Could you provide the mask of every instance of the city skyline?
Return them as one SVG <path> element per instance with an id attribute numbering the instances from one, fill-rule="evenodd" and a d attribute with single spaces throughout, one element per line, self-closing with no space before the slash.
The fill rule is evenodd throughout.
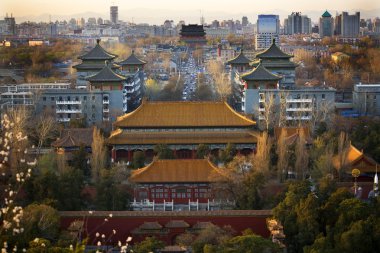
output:
<path id="1" fill-rule="evenodd" d="M 218 5 L 208 2 L 197 0 L 183 3 L 170 0 L 165 0 L 160 2 L 149 0 L 142 2 L 135 2 L 127 3 L 120 1 L 80 1 L 68 0 L 64 2 L 54 0 L 47 2 L 40 0 L 34 0 L 29 2 L 25 2 L 21 0 L 4 0 L 0 5 L 1 15 L 12 14 L 21 22 L 29 20 L 34 21 L 51 21 L 66 19 L 71 16 L 75 18 L 82 16 L 86 18 L 93 16 L 109 19 L 109 9 L 111 5 L 117 5 L 119 8 L 119 19 L 131 22 L 142 23 L 161 24 L 166 19 L 173 19 L 176 23 L 180 20 L 184 20 L 188 22 L 199 22 L 201 16 L 203 15 L 208 23 L 215 19 L 240 19 L 243 15 L 248 16 L 251 23 L 255 23 L 258 14 L 276 14 L 280 15 L 280 20 L 284 20 L 285 16 L 294 11 L 299 11 L 311 17 L 313 22 L 317 22 L 316 18 L 327 8 L 333 14 L 337 11 L 361 11 L 364 18 L 373 17 L 380 12 L 380 2 L 373 0 L 367 0 L 361 1 L 355 0 L 330 2 L 332 1 L 324 0 L 316 2 L 308 2 L 297 0 L 285 3 L 278 0 L 269 0 L 265 2 L 248 2 L 243 0 L 239 0 L 232 2 L 223 0 L 218 2 Z"/>

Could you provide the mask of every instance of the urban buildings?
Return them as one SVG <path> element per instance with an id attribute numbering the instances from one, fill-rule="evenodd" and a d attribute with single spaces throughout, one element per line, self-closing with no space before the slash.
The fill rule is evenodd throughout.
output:
<path id="1" fill-rule="evenodd" d="M 319 21 L 319 33 L 321 38 L 326 37 L 331 37 L 334 33 L 334 20 L 330 13 L 326 10 L 322 15 Z"/>
<path id="2" fill-rule="evenodd" d="M 355 111 L 359 113 L 359 115 L 380 116 L 380 84 L 363 84 L 359 83 L 354 86 L 353 95 L 353 107 Z"/>
<path id="3" fill-rule="evenodd" d="M 292 14 L 288 16 L 289 17 L 284 20 L 284 34 L 290 35 L 295 34 L 310 34 L 311 32 L 311 19 L 309 18 L 305 15 L 301 15 L 301 13 L 299 12 L 293 12 Z"/>
<path id="4" fill-rule="evenodd" d="M 255 36 L 255 49 L 258 50 L 262 50 L 268 48 L 271 44 L 273 39 L 275 39 L 276 43 L 279 43 L 279 39 L 280 25 L 279 16 L 277 15 L 258 15 L 257 26 L 257 32 Z"/>
<path id="5" fill-rule="evenodd" d="M 295 87 L 295 68 L 298 66 L 289 59 L 293 57 L 285 53 L 277 46 L 273 40 L 272 45 L 265 51 L 256 55 L 257 59 L 249 63 L 254 68 L 247 72 L 239 72 L 239 66 L 230 61 L 233 71 L 231 78 L 234 86 L 240 85 L 241 89 L 241 109 L 245 114 L 250 114 L 261 124 L 268 124 L 277 120 L 279 124 L 292 125 L 298 125 L 312 120 L 319 112 L 327 114 L 331 113 L 334 107 L 335 97 L 335 90 L 324 87 Z"/>
<path id="6" fill-rule="evenodd" d="M 10 18 L 7 13 L 4 19 L 5 20 L 0 20 L 0 36 L 12 36 L 17 34 L 16 31 L 16 24 L 15 19 L 12 14 L 11 14 Z"/>
<path id="7" fill-rule="evenodd" d="M 350 16 L 347 12 L 343 12 L 342 14 L 341 21 L 341 36 L 347 38 L 355 38 L 359 36 L 360 26 L 360 12 L 356 12 L 355 14 L 351 15 Z"/>
<path id="8" fill-rule="evenodd" d="M 118 6 L 111 6 L 110 9 L 110 20 L 112 24 L 118 24 Z"/>

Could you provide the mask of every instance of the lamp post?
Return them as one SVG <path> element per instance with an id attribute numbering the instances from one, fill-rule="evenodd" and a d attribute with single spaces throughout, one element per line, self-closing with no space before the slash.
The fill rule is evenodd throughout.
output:
<path id="1" fill-rule="evenodd" d="M 354 184 L 354 193 L 356 197 L 357 191 L 357 179 L 360 175 L 360 170 L 356 168 L 352 170 L 352 175 L 354 178 L 355 179 Z"/>

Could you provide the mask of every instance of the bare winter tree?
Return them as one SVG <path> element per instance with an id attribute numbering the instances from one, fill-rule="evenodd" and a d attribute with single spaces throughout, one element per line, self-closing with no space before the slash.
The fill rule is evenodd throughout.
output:
<path id="1" fill-rule="evenodd" d="M 288 173 L 289 155 L 289 147 L 286 141 L 285 131 L 281 131 L 280 135 L 277 141 L 277 147 L 276 151 L 278 158 L 277 164 L 277 168 L 278 178 L 281 183 L 284 179 L 284 173 L 285 175 Z"/>
<path id="2" fill-rule="evenodd" d="M 267 131 L 264 131 L 257 136 L 257 148 L 256 153 L 253 157 L 253 161 L 252 162 L 254 169 L 265 174 L 269 173 L 270 161 L 270 152 L 272 144 L 272 140 Z"/>
<path id="3" fill-rule="evenodd" d="M 212 60 L 207 63 L 207 67 L 208 71 L 211 75 L 214 81 L 214 83 L 215 89 L 221 98 L 222 99 L 226 98 L 227 96 L 231 94 L 231 85 L 228 79 L 228 75 L 225 72 L 224 66 L 223 66 L 222 62 L 216 60 Z"/>
<path id="4" fill-rule="evenodd" d="M 309 126 L 312 133 L 314 133 L 314 132 L 316 128 L 319 123 L 324 122 L 327 124 L 330 124 L 333 116 L 334 105 L 332 103 L 328 102 L 323 102 L 318 105 L 315 105 L 316 101 L 313 101 L 311 111 L 311 119 L 309 122 Z"/>
<path id="5" fill-rule="evenodd" d="M 295 151 L 296 157 L 295 166 L 295 170 L 297 174 L 297 178 L 300 179 L 305 179 L 306 174 L 308 169 L 309 158 L 309 154 L 307 149 L 306 146 L 306 137 L 304 131 L 299 131 L 299 137 L 296 144 Z"/>
<path id="6" fill-rule="evenodd" d="M 7 111 L 6 114 L 9 118 L 12 123 L 11 131 L 10 129 L 8 134 L 14 137 L 22 135 L 26 135 L 27 124 L 30 114 L 26 107 L 17 107 Z M 11 138 L 11 140 L 7 147 L 10 152 L 9 159 L 9 163 L 12 173 L 16 173 L 20 166 L 20 161 L 24 156 L 23 150 L 25 150 L 28 142 L 27 139 L 20 141 L 16 138 Z"/>
<path id="7" fill-rule="evenodd" d="M 100 130 L 95 127 L 93 131 L 93 141 L 91 145 L 92 152 L 91 156 L 91 160 L 92 178 L 94 182 L 97 182 L 99 175 L 100 171 L 105 168 L 106 162 L 106 154 L 105 141 L 103 136 L 100 131 Z"/>
<path id="8" fill-rule="evenodd" d="M 39 155 L 41 151 L 41 149 L 49 138 L 53 138 L 55 130 L 58 128 L 57 123 L 55 119 L 51 114 L 45 112 L 43 113 L 37 117 L 35 124 L 35 136 L 38 141 L 37 147 L 37 151 Z"/>
<path id="9" fill-rule="evenodd" d="M 262 111 L 260 111 L 259 114 L 261 116 L 260 119 L 260 124 L 262 121 L 261 127 L 268 131 L 273 128 L 274 122 L 275 124 L 275 119 L 274 115 L 276 110 L 275 105 L 275 97 L 271 94 L 264 94 L 264 101 L 261 108 L 261 105 L 260 108 L 264 110 Z"/>
<path id="10" fill-rule="evenodd" d="M 348 162 L 347 160 L 347 156 L 349 149 L 350 145 L 350 141 L 348 136 L 347 133 L 343 132 L 341 132 L 339 136 L 338 145 L 338 149 L 339 169 L 338 173 L 339 179 L 340 181 L 342 173 L 347 169 Z"/>
<path id="11" fill-rule="evenodd" d="M 278 106 L 276 107 L 278 108 L 277 112 L 277 116 L 276 118 L 278 127 L 285 127 L 287 124 L 287 113 L 286 108 L 287 110 L 287 104 L 286 99 L 288 95 L 288 92 L 282 91 L 277 94 L 280 96 L 279 101 L 280 101 Z"/>

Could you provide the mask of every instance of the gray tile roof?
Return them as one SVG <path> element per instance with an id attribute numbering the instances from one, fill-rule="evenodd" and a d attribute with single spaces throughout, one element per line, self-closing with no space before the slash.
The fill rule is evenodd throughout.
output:
<path id="1" fill-rule="evenodd" d="M 118 56 L 110 53 L 109 53 L 102 48 L 99 43 L 100 43 L 100 40 L 98 38 L 96 46 L 91 50 L 83 55 L 82 55 L 77 58 L 84 60 L 111 60 L 117 57 Z"/>
<path id="2" fill-rule="evenodd" d="M 281 79 L 281 77 L 272 73 L 269 71 L 260 63 L 257 67 L 248 72 L 243 74 L 241 77 L 243 80 L 248 81 L 277 81 Z"/>
<path id="3" fill-rule="evenodd" d="M 256 57 L 261 59 L 268 58 L 291 58 L 294 56 L 284 53 L 275 43 L 275 39 L 273 39 L 273 41 L 270 47 L 261 53 L 257 54 Z"/>
<path id="4" fill-rule="evenodd" d="M 93 63 L 83 62 L 73 66 L 73 68 L 80 70 L 92 70 L 92 69 L 96 70 L 100 70 L 104 67 L 105 63 L 100 61 L 96 63 Z M 114 69 L 120 68 L 120 66 L 114 63 L 111 63 L 111 68 Z"/>
<path id="5" fill-rule="evenodd" d="M 118 63 L 118 64 L 122 66 L 127 65 L 145 65 L 146 63 L 146 62 L 138 58 L 134 53 L 134 51 L 132 51 L 131 55 L 126 59 Z"/>
<path id="6" fill-rule="evenodd" d="M 227 61 L 227 64 L 249 64 L 251 61 L 243 54 L 243 50 L 241 50 L 239 54 L 234 58 Z"/>
<path id="7" fill-rule="evenodd" d="M 91 82 L 118 82 L 126 80 L 126 77 L 123 76 L 114 72 L 108 65 L 105 65 L 102 70 L 97 73 L 97 74 L 87 77 L 86 79 Z"/>

